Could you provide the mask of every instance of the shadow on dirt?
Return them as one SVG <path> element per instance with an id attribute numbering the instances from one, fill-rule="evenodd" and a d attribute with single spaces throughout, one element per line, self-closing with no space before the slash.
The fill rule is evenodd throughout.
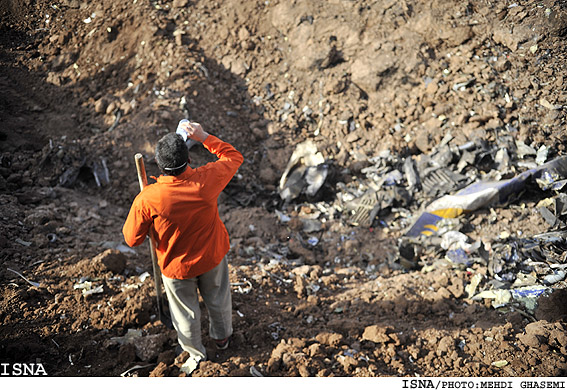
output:
<path id="1" fill-rule="evenodd" d="M 153 147 L 161 136 L 175 129 L 180 118 L 188 117 L 203 124 L 205 129 L 245 151 L 246 164 L 241 170 L 242 175 L 228 185 L 224 201 L 238 208 L 260 203 L 273 204 L 274 193 L 257 185 L 253 172 L 258 148 L 256 139 L 250 135 L 250 124 L 264 121 L 247 92 L 246 83 L 214 60 L 207 58 L 194 41 L 185 39 L 186 57 L 179 61 L 190 60 L 200 63 L 196 71 L 186 68 L 171 77 L 168 84 L 160 85 L 152 71 L 141 83 L 128 77 L 135 71 L 128 58 L 111 64 L 86 77 L 61 75 L 56 72 L 72 67 L 77 58 L 67 57 L 68 62 L 53 69 L 51 60 L 38 51 L 28 52 L 28 48 L 47 38 L 42 33 L 13 29 L 3 25 L 0 52 L 0 114 L 3 124 L 0 133 L 1 168 L 0 197 L 3 208 L 9 208 L 0 227 L 1 289 L 0 361 L 8 363 L 43 363 L 49 375 L 64 376 L 117 376 L 139 359 L 132 348 L 108 344 L 109 338 L 122 336 L 128 328 L 148 328 L 154 332 L 168 332 L 141 312 L 154 302 L 151 287 L 136 290 L 137 300 L 115 288 L 104 294 L 84 299 L 73 287 L 82 277 L 98 280 L 87 272 L 81 275 L 68 272 L 80 262 L 105 250 L 104 245 L 121 242 L 121 228 L 131 201 L 138 191 L 133 156 L 142 151 L 147 159 L 148 175 L 159 175 L 153 159 Z M 213 161 L 213 157 L 200 145 L 192 148 L 191 155 L 194 167 Z M 132 318 L 113 326 L 114 311 L 103 311 L 111 302 L 117 310 L 130 311 Z M 41 281 L 41 288 L 31 287 L 6 269 L 13 268 L 30 279 Z M 130 278 L 147 271 L 150 263 L 148 258 L 130 269 Z M 175 337 L 168 337 L 160 350 L 174 352 Z M 106 276 L 105 288 L 112 287 L 112 276 Z M 123 92 L 120 87 L 135 82 Z M 129 304 L 134 301 L 142 301 L 138 306 Z M 135 108 L 126 104 L 136 100 Z M 100 102 L 106 98 L 104 110 Z"/>

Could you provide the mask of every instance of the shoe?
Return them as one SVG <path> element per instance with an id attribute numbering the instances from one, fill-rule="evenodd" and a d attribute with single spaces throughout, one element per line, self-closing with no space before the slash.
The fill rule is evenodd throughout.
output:
<path id="1" fill-rule="evenodd" d="M 214 340 L 215 344 L 217 349 L 222 350 L 224 350 L 228 348 L 230 342 L 230 338 L 228 336 L 227 338 L 220 340 Z"/>
<path id="2" fill-rule="evenodd" d="M 198 368 L 200 363 L 202 359 L 197 357 L 191 356 L 189 356 L 189 357 L 185 362 L 180 368 L 180 370 L 188 375 L 190 375 Z"/>

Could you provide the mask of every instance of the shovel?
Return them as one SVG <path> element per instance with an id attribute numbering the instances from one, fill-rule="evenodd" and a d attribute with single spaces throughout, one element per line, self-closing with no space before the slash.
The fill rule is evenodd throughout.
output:
<path id="1" fill-rule="evenodd" d="M 152 234 L 148 234 L 153 271 L 154 280 L 155 284 L 158 310 L 160 322 L 170 329 L 173 329 L 171 317 L 165 309 L 166 304 L 163 300 L 161 274 L 157 261 L 156 250 L 156 246 Z M 145 167 L 142 154 L 138 152 L 135 156 L 135 160 L 139 183 L 141 192 L 147 185 L 147 179 Z M 149 228 L 153 230 L 153 225 Z"/>

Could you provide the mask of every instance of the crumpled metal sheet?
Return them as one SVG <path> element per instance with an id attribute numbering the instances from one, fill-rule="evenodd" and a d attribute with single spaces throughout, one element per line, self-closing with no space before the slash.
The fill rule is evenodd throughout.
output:
<path id="1" fill-rule="evenodd" d="M 297 145 L 280 179 L 279 192 L 281 199 L 288 202 L 298 197 L 303 193 L 309 196 L 314 196 L 323 185 L 328 175 L 329 167 L 321 153 L 317 151 L 317 146 L 309 140 Z"/>
<path id="2" fill-rule="evenodd" d="M 414 236 L 422 234 L 428 235 L 436 230 L 432 226 L 431 215 L 435 215 L 441 218 L 453 218 L 466 212 L 470 212 L 483 207 L 494 204 L 503 205 L 515 200 L 523 191 L 528 180 L 532 178 L 539 179 L 543 177 L 545 181 L 545 189 L 550 189 L 554 182 L 567 178 L 567 156 L 563 156 L 539 167 L 528 170 L 510 179 L 498 181 L 483 181 L 474 183 L 452 195 L 447 195 L 440 198 L 431 203 L 408 231 L 405 235 Z"/>

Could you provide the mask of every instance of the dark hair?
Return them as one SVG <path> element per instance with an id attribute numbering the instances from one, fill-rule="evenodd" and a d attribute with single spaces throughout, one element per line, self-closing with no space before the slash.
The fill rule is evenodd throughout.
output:
<path id="1" fill-rule="evenodd" d="M 187 166 L 189 157 L 187 145 L 181 136 L 175 133 L 169 133 L 160 139 L 157 144 L 155 152 L 155 156 L 157 164 L 162 173 L 169 175 L 176 176 L 184 172 Z"/>

